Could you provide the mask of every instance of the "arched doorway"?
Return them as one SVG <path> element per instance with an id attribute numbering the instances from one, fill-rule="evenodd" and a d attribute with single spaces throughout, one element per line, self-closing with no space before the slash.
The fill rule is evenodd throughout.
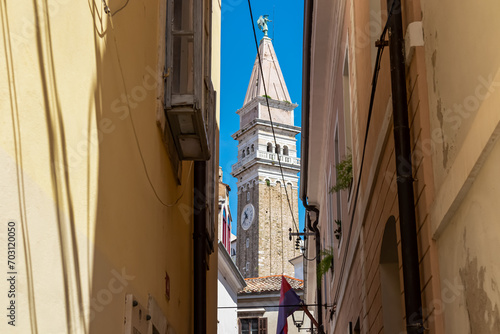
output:
<path id="1" fill-rule="evenodd" d="M 383 320 L 384 326 L 384 333 L 390 334 L 403 332 L 403 312 L 401 294 L 401 290 L 399 274 L 399 267 L 397 243 L 396 224 L 395 217 L 391 215 L 386 224 L 382 241 L 379 264 L 381 285 L 382 305 Z"/>

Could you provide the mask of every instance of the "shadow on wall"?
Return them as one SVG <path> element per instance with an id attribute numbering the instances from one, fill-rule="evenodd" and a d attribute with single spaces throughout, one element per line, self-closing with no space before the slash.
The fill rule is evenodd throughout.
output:
<path id="1" fill-rule="evenodd" d="M 122 329 L 126 294 L 131 294 L 145 308 L 148 304 L 148 297 L 152 295 L 178 333 L 189 332 L 193 324 L 189 316 L 192 312 L 192 215 L 181 212 L 176 204 L 192 208 L 192 171 L 188 162 L 183 165 L 183 181 L 181 185 L 177 184 L 156 120 L 158 85 L 164 85 L 157 72 L 158 52 L 157 26 L 158 22 L 158 8 L 147 1 L 129 2 L 123 10 L 114 12 L 111 23 L 110 16 L 99 17 L 99 10 L 93 9 L 95 24 L 94 38 L 96 49 L 97 78 L 95 94 L 95 119 L 99 132 L 98 177 L 94 249 L 90 311 L 90 333 L 118 332 Z M 170 276 L 171 298 L 165 297 L 166 273 Z"/>
<path id="2" fill-rule="evenodd" d="M 15 55 L 24 48 L 12 48 L 18 33 L 11 28 L 27 17 L 34 39 L 30 45 L 33 49 L 26 71 L 31 71 L 41 79 L 16 95 L 14 77 L 5 85 L 9 87 L 15 148 L 21 150 L 20 128 L 33 125 L 25 118 L 41 117 L 38 143 L 33 140 L 34 135 L 24 137 L 25 153 L 48 144 L 48 162 L 38 160 L 41 178 L 48 178 L 49 189 L 42 189 L 43 194 L 29 194 L 29 199 L 45 196 L 50 198 L 46 208 L 39 209 L 40 202 L 27 207 L 24 199 L 19 199 L 21 215 L 28 289 L 29 314 L 31 333 L 56 329 L 69 333 L 117 333 L 123 331 L 125 295 L 130 294 L 143 306 L 147 306 L 151 295 L 177 333 L 192 333 L 193 321 L 193 176 L 192 163 L 184 162 L 182 166 L 182 183 L 178 184 L 157 124 L 157 92 L 162 88 L 163 80 L 158 69 L 159 55 L 159 3 L 145 0 L 131 1 L 112 17 L 104 12 L 102 1 L 88 1 L 88 12 L 80 12 L 82 25 L 76 24 L 63 33 L 58 28 L 69 19 L 62 14 L 56 17 L 49 7 L 56 3 L 65 14 L 86 5 L 60 1 L 34 0 L 29 4 L 9 7 L 2 1 L 0 7 L 8 76 L 14 73 Z M 27 227 L 37 227 L 38 222 L 25 223 L 26 212 L 42 212 L 40 225 L 49 230 L 56 225 L 57 236 L 48 243 L 32 230 L 31 246 Z M 35 105 L 39 99 L 42 110 L 25 117 L 14 105 L 27 94 L 32 94 Z M 45 319 L 46 308 L 41 304 L 43 295 L 56 291 L 53 302 L 64 309 L 53 321 Z M 51 267 L 33 270 L 30 258 L 47 256 L 39 250 L 55 251 L 58 255 L 49 259 Z M 16 153 L 19 198 L 31 190 L 23 185 L 22 153 Z M 87 36 L 85 53 L 78 54 L 68 46 L 82 41 L 64 40 L 65 36 Z M 20 9 L 27 9 L 27 16 L 16 20 L 8 14 Z M 166 296 L 166 275 L 170 277 L 170 295 Z M 66 85 L 76 88 L 73 96 Z M 48 281 L 53 285 L 43 292 Z M 38 308 L 34 301 L 38 295 Z M 79 63 L 84 58 L 87 64 Z"/>
<path id="3" fill-rule="evenodd" d="M 74 325 L 87 331 L 87 325 L 81 312 L 84 308 L 81 275 L 81 267 L 79 259 L 74 204 L 70 187 L 69 159 L 67 149 L 68 148 L 63 120 L 63 111 L 61 107 L 55 70 L 54 50 L 53 49 L 50 12 L 46 1 L 41 3 L 40 8 L 34 0 L 33 2 L 36 45 L 37 49 L 44 107 L 50 159 L 50 175 L 55 204 L 57 208 L 56 215 L 62 267 L 66 323 L 67 331 L 71 332 Z M 33 307 L 30 314 L 32 331 L 37 328 L 37 318 Z M 75 309 L 75 303 L 79 308 Z"/>

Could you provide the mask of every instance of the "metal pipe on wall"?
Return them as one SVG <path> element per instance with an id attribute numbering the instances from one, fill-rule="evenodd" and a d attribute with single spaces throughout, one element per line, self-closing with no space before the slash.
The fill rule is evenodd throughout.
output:
<path id="1" fill-rule="evenodd" d="M 389 44 L 392 92 L 395 151 L 400 226 L 404 288 L 407 334 L 423 333 L 424 329 L 422 322 L 422 309 L 417 238 L 412 170 L 410 132 L 408 120 L 408 111 L 406 85 L 404 36 L 402 26 L 402 15 L 401 0 L 387 0 L 389 9 L 392 5 L 392 1 L 394 1 L 394 7 L 389 24 Z"/>
<path id="2" fill-rule="evenodd" d="M 207 291 L 206 287 L 207 261 L 206 234 L 206 173 L 206 161 L 196 161 L 194 164 L 194 220 L 193 243 L 193 252 L 194 286 L 193 292 L 194 296 L 193 300 L 194 304 L 194 334 L 206 334 L 207 323 L 206 308 L 206 297 Z M 202 196 L 205 198 L 198 198 Z"/>
<path id="3" fill-rule="evenodd" d="M 309 230 L 315 232 L 315 239 L 316 261 L 316 268 L 318 268 L 320 264 L 321 260 L 321 255 L 320 232 L 318 227 L 319 221 L 319 209 L 314 206 L 312 206 L 305 204 L 305 207 L 307 211 L 307 223 Z M 317 300 L 317 306 L 318 304 L 317 311 L 318 325 L 319 333 L 324 333 L 323 323 L 322 298 L 322 293 L 321 284 L 317 284 L 316 290 Z M 310 212 L 314 212 L 316 216 L 313 224 L 311 224 Z"/>

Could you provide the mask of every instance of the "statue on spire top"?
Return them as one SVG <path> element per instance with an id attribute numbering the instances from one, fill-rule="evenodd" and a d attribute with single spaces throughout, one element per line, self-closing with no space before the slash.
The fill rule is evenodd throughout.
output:
<path id="1" fill-rule="evenodd" d="M 268 37 L 268 33 L 267 35 L 268 29 L 267 22 L 273 22 L 267 17 L 270 15 L 261 15 L 257 21 L 258 26 L 261 31 L 264 32 L 264 37 Z"/>

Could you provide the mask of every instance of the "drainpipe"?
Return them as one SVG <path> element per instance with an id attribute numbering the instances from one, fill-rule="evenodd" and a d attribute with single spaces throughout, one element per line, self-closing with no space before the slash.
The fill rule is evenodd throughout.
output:
<path id="1" fill-rule="evenodd" d="M 302 126 L 301 139 L 301 154 L 302 162 L 300 186 L 300 191 L 299 195 L 307 210 L 307 186 L 308 176 L 307 172 L 308 168 L 309 129 L 310 103 L 310 77 L 311 55 L 311 40 L 312 26 L 313 4 L 313 0 L 305 0 L 304 5 L 304 19 L 303 54 L 303 76 L 302 99 L 302 115 L 301 122 Z"/>
<path id="2" fill-rule="evenodd" d="M 304 16 L 303 63 L 302 116 L 301 151 L 302 163 L 301 174 L 300 197 L 306 210 L 307 228 L 315 233 L 316 251 L 316 267 L 318 267 L 320 260 L 320 234 L 317 226 L 319 221 L 319 209 L 314 206 L 308 205 L 307 200 L 308 166 L 309 130 L 309 120 L 310 112 L 309 108 L 310 100 L 309 96 L 310 92 L 311 40 L 313 12 L 313 0 L 304 0 Z M 322 301 L 321 284 L 317 284 L 316 295 L 317 295 L 318 313 L 317 317 L 319 328 L 319 333 L 324 333 L 323 327 L 322 308 Z M 309 215 L 309 211 L 316 212 L 316 218 L 314 224 L 312 224 Z"/>
<path id="3" fill-rule="evenodd" d="M 206 224 L 206 161 L 196 161 L 194 164 L 194 209 L 193 256 L 194 278 L 194 334 L 206 334 L 206 283 L 207 261 L 206 238 L 205 228 Z"/>
<path id="4" fill-rule="evenodd" d="M 315 235 L 316 260 L 316 268 L 320 268 L 319 267 L 321 260 L 321 254 L 320 249 L 321 249 L 319 228 L 317 227 L 319 222 L 319 210 L 315 206 L 311 206 L 306 204 L 303 204 L 307 211 L 307 216 L 308 226 L 309 230 L 314 231 Z M 319 333 L 324 333 L 323 322 L 322 307 L 323 309 L 322 302 L 322 295 L 321 282 L 319 285 L 317 282 L 317 287 L 316 291 L 317 297 L 318 312 L 317 316 L 318 326 Z M 311 220 L 309 215 L 311 211 L 315 213 L 316 217 L 314 222 L 311 226 Z"/>
<path id="5" fill-rule="evenodd" d="M 418 252 L 415 212 L 412 170 L 410 132 L 408 120 L 408 112 L 406 88 L 405 61 L 405 51 L 402 25 L 401 0 L 388 0 L 387 8 L 391 8 L 392 1 L 394 1 L 394 7 L 389 26 L 389 40 L 392 94 L 394 130 L 397 183 L 401 238 L 406 320 L 407 334 L 423 333 L 421 292 L 420 283 Z"/>

